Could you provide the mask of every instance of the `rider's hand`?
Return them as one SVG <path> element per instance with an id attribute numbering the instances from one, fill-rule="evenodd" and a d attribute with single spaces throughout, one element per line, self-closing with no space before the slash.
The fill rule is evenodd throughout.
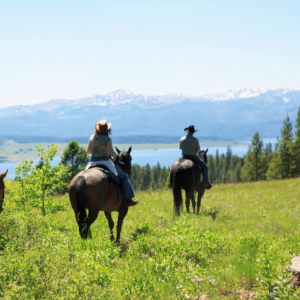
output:
<path id="1" fill-rule="evenodd" d="M 114 163 L 116 164 L 119 160 L 120 157 L 118 153 L 117 156 L 114 157 Z"/>
<path id="2" fill-rule="evenodd" d="M 204 159 L 204 152 L 203 151 L 199 151 L 199 157 L 202 159 Z"/>

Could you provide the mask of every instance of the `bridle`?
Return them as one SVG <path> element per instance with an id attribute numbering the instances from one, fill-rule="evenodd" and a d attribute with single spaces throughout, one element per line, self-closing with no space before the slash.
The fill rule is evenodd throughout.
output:
<path id="1" fill-rule="evenodd" d="M 127 177 L 131 177 L 132 174 L 131 169 L 131 161 L 132 159 L 130 154 L 126 151 L 123 151 L 119 153 L 119 160 L 115 163 L 129 176 Z"/>

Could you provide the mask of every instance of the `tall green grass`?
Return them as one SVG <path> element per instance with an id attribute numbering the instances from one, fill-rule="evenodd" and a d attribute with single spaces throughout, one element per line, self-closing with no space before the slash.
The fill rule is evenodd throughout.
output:
<path id="1" fill-rule="evenodd" d="M 92 238 L 85 241 L 80 239 L 73 211 L 66 196 L 58 198 L 65 206 L 65 211 L 43 217 L 39 211 L 29 208 L 25 213 L 9 200 L 13 191 L 8 184 L 4 211 L 0 216 L 0 299 L 187 299 L 207 294 L 212 299 L 240 299 L 241 291 L 250 290 L 255 292 L 256 297 L 264 299 L 298 299 L 297 292 L 288 289 L 286 279 L 291 275 L 286 271 L 291 259 L 300 253 L 300 215 L 299 202 L 300 198 L 299 179 L 290 180 L 252 183 L 232 185 L 218 185 L 204 194 L 200 216 L 185 213 L 178 218 L 173 216 L 173 199 L 171 190 L 141 192 L 137 194 L 140 204 L 130 209 L 123 226 L 120 246 L 110 242 L 106 217 L 101 213 L 92 227 Z M 112 216 L 117 222 L 117 212 Z"/>

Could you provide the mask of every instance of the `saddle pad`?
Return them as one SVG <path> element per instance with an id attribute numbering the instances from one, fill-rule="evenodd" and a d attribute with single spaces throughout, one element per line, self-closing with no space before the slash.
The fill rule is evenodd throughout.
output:
<path id="1" fill-rule="evenodd" d="M 114 176 L 112 174 L 110 171 L 106 170 L 103 169 L 98 167 L 97 169 L 100 171 L 101 171 L 107 176 L 109 180 L 118 185 L 121 186 L 121 182 Z"/>

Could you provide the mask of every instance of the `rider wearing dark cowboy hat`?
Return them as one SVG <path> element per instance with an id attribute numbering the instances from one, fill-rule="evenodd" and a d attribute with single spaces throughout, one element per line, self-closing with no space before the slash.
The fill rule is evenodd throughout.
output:
<path id="1" fill-rule="evenodd" d="M 196 131 L 193 125 L 188 126 L 190 127 L 184 129 L 184 131 L 188 133 L 188 134 L 180 139 L 180 145 L 179 147 L 182 151 L 182 157 L 190 159 L 194 162 L 199 166 L 200 166 L 203 171 L 203 180 L 204 182 L 202 186 L 203 189 L 210 189 L 212 186 L 208 180 L 208 168 L 206 164 L 202 159 L 198 157 L 197 153 L 200 149 L 200 145 L 198 139 L 193 136 L 193 135 Z"/>

